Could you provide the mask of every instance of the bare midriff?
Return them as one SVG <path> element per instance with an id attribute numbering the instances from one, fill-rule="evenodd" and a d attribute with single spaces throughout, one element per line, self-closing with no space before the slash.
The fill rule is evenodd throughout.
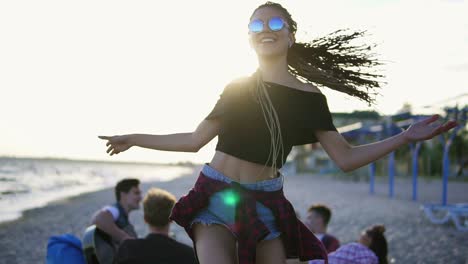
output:
<path id="1" fill-rule="evenodd" d="M 209 164 L 213 168 L 222 173 L 226 176 L 237 182 L 242 183 L 253 183 L 274 178 L 278 176 L 278 173 L 271 167 L 243 160 L 228 154 L 224 153 L 220 151 L 216 151 L 215 155 Z"/>

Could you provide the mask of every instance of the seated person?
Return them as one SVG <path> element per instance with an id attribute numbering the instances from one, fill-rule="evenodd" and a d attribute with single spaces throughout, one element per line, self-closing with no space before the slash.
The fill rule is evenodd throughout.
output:
<path id="1" fill-rule="evenodd" d="M 331 217 L 331 210 L 327 206 L 319 204 L 311 206 L 308 211 L 306 220 L 305 224 L 323 244 L 328 253 L 330 253 L 338 249 L 340 245 L 339 240 L 333 236 L 327 233 L 327 226 L 330 221 Z"/>
<path id="2" fill-rule="evenodd" d="M 169 217 L 176 200 L 175 196 L 164 190 L 155 188 L 151 188 L 146 195 L 143 202 L 144 214 L 144 219 L 149 227 L 150 233 L 146 238 L 142 239 L 126 240 L 119 248 L 115 260 L 117 264 L 125 264 L 154 263 L 175 264 L 182 263 L 186 264 L 197 263 L 194 252 L 192 248 L 169 237 L 170 222 Z"/>
<path id="3" fill-rule="evenodd" d="M 384 235 L 385 227 L 381 225 L 375 225 L 363 231 L 358 241 L 341 246 L 335 252 L 328 254 L 328 264 L 388 264 L 387 258 L 388 248 L 386 239 Z M 309 262 L 309 264 L 323 264 L 324 260 L 314 260 Z"/>
<path id="4" fill-rule="evenodd" d="M 103 208 L 94 215 L 92 222 L 99 229 L 112 237 L 115 242 L 120 243 L 126 239 L 133 238 L 137 238 L 137 235 L 132 224 L 129 221 L 128 214 L 134 210 L 139 209 L 140 205 L 139 204 L 141 200 L 141 191 L 139 187 L 139 179 L 123 179 L 117 183 L 115 189 L 116 203 L 112 205 Z"/>

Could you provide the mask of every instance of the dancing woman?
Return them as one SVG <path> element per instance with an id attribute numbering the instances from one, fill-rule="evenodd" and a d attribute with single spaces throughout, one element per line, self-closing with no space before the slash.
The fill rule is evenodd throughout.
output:
<path id="1" fill-rule="evenodd" d="M 135 134 L 99 137 L 107 141 L 108 153 L 112 155 L 125 151 L 133 146 L 169 151 L 196 152 L 218 135 L 218 143 L 212 160 L 203 167 L 195 185 L 186 196 L 182 197 L 174 207 L 171 218 L 185 229 L 193 240 L 200 263 L 285 263 L 286 258 L 299 258 L 305 260 L 327 258 L 326 252 L 321 244 L 315 237 L 295 216 L 294 209 L 282 193 L 283 177 L 278 171 L 284 163 L 293 146 L 319 142 L 334 162 L 344 171 L 351 171 L 378 159 L 407 143 L 431 138 L 454 127 L 457 123 L 451 122 L 441 125 L 434 125 L 437 116 L 416 123 L 400 134 L 375 143 L 359 146 L 351 146 L 337 131 L 333 124 L 325 96 L 320 91 L 318 87 L 328 87 L 372 103 L 371 91 L 380 85 L 376 80 L 380 76 L 356 70 L 365 67 L 371 67 L 379 63 L 369 56 L 367 47 L 348 45 L 351 39 L 361 36 L 360 32 L 348 35 L 338 32 L 310 43 L 299 43 L 295 42 L 296 23 L 286 9 L 279 4 L 268 2 L 254 10 L 249 22 L 249 40 L 258 57 L 259 68 L 252 76 L 234 81 L 226 86 L 213 110 L 198 126 L 193 132 L 164 135 Z"/>

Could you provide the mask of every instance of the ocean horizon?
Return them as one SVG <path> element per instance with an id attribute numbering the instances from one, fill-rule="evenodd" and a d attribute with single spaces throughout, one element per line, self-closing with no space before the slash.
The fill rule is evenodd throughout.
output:
<path id="1" fill-rule="evenodd" d="M 22 212 L 26 210 L 45 206 L 50 202 L 90 192 L 112 187 L 120 180 L 124 178 L 138 178 L 141 182 L 168 181 L 191 173 L 196 165 L 189 162 L 163 164 L 144 162 L 125 162 L 90 160 L 80 160 L 57 158 L 5 157 L 0 157 L 0 223 L 15 220 L 22 216 Z"/>

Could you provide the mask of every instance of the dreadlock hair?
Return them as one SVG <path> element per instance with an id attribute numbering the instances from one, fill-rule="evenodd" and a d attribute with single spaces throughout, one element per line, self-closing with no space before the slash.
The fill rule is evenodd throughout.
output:
<path id="1" fill-rule="evenodd" d="M 383 64 L 376 59 L 376 54 L 369 52 L 376 46 L 373 44 L 363 44 L 355 45 L 350 42 L 364 36 L 367 31 L 356 31 L 352 32 L 347 29 L 341 29 L 333 32 L 327 35 L 305 43 L 295 42 L 289 49 L 287 59 L 289 70 L 296 77 L 306 82 L 314 84 L 321 87 L 326 87 L 358 98 L 365 101 L 370 105 L 375 102 L 374 96 L 378 94 L 377 91 L 380 87 L 379 79 L 384 78 L 381 74 L 373 73 L 372 68 Z M 268 1 L 255 9 L 254 13 L 259 9 L 267 7 L 274 8 L 282 12 L 292 34 L 295 34 L 297 30 L 297 24 L 292 18 L 291 14 L 280 4 Z"/>
<path id="2" fill-rule="evenodd" d="M 261 108 L 268 129 L 270 134 L 270 152 L 266 163 L 272 159 L 272 164 L 271 166 L 276 172 L 277 168 L 277 160 L 279 156 L 283 162 L 284 158 L 284 150 L 280 124 L 278 116 L 267 91 L 266 85 L 263 81 L 260 71 L 257 71 L 254 75 L 254 79 L 256 80 L 255 91 L 255 97 Z"/>
<path id="3" fill-rule="evenodd" d="M 379 80 L 383 75 L 372 73 L 370 68 L 383 64 L 375 58 L 375 54 L 368 52 L 376 45 L 353 45 L 349 42 L 365 35 L 365 31 L 357 31 L 346 35 L 347 30 L 338 30 L 330 34 L 307 43 L 296 42 L 289 48 L 287 57 L 288 69 L 295 77 L 308 83 L 314 84 L 320 87 L 326 87 L 358 98 L 365 101 L 370 105 L 375 101 L 374 96 L 378 94 L 376 91 L 380 86 Z M 259 69 L 253 76 L 256 83 L 255 96 L 261 107 L 270 134 L 271 144 L 268 160 L 272 159 L 272 167 L 276 170 L 277 157 L 284 158 L 284 154 L 280 123 L 276 112 L 267 93 L 266 86 L 262 79 Z M 294 35 L 297 30 L 297 24 L 292 18 L 291 14 L 280 4 L 268 1 L 255 9 L 251 16 L 259 9 L 268 7 L 276 9 L 283 13 L 289 27 L 289 31 Z"/>

